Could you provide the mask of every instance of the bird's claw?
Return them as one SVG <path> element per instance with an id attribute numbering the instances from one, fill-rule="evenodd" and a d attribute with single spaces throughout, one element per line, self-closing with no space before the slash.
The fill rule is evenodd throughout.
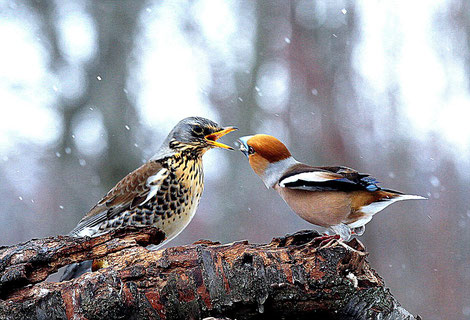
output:
<path id="1" fill-rule="evenodd" d="M 317 237 L 313 239 L 314 243 L 319 243 L 318 248 L 324 248 L 329 247 L 336 239 L 336 241 L 340 240 L 340 236 L 338 234 L 332 235 L 324 234 L 323 236 Z"/>

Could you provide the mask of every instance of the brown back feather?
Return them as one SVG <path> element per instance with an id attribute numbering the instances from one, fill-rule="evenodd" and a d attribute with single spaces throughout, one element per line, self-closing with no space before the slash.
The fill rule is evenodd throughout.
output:
<path id="1" fill-rule="evenodd" d="M 135 206 L 144 201 L 149 191 L 148 187 L 146 184 L 147 180 L 150 176 L 155 175 L 158 171 L 162 169 L 162 165 L 158 162 L 150 161 L 130 173 L 121 180 L 85 215 L 81 221 L 85 221 L 93 216 L 111 208 L 119 206 L 126 207 L 127 205 L 131 205 Z"/>

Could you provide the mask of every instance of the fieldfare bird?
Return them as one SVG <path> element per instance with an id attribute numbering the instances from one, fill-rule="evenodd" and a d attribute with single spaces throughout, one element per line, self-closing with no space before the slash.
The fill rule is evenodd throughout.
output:
<path id="1" fill-rule="evenodd" d="M 78 237 L 89 236 L 97 236 L 115 228 L 129 226 L 155 226 L 165 233 L 165 243 L 177 236 L 189 223 L 195 214 L 203 189 L 203 173 L 202 156 L 208 150 L 212 148 L 234 149 L 217 141 L 221 137 L 238 128 L 232 127 L 222 127 L 210 120 L 200 117 L 190 117 L 182 120 L 174 127 L 155 155 L 147 162 L 126 176 L 113 187 L 82 219 L 69 235 Z M 65 272 L 61 280 L 77 276 L 70 269 Z"/>
<path id="2" fill-rule="evenodd" d="M 420 196 L 404 194 L 400 192 L 381 188 L 377 185 L 377 181 L 366 174 L 362 174 L 351 168 L 339 166 L 335 167 L 314 167 L 301 163 L 294 159 L 289 151 L 283 143 L 274 137 L 262 134 L 240 137 L 240 150 L 246 155 L 253 170 L 263 181 L 267 188 L 274 188 L 297 215 L 310 223 L 330 229 L 343 240 L 349 240 L 352 234 L 359 235 L 363 234 L 367 223 L 372 219 L 373 215 L 397 201 L 412 199 L 427 199 Z"/>

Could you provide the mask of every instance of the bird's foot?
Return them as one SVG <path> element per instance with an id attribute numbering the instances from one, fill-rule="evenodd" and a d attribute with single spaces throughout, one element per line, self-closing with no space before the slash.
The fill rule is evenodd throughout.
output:
<path id="1" fill-rule="evenodd" d="M 338 240 L 340 239 L 340 235 L 336 234 L 332 235 L 324 234 L 322 236 L 314 238 L 313 240 L 315 243 L 319 243 L 318 247 L 320 248 L 324 248 L 329 246 L 333 241 Z"/>

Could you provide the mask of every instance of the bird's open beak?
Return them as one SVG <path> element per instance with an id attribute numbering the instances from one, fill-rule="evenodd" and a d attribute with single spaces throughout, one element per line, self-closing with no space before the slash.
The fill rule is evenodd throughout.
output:
<path id="1" fill-rule="evenodd" d="M 226 127 L 221 130 L 210 134 L 205 136 L 206 142 L 210 145 L 216 147 L 232 150 L 233 150 L 233 147 L 220 143 L 215 140 L 217 140 L 223 136 L 233 131 L 238 130 L 238 128 L 234 127 Z"/>

